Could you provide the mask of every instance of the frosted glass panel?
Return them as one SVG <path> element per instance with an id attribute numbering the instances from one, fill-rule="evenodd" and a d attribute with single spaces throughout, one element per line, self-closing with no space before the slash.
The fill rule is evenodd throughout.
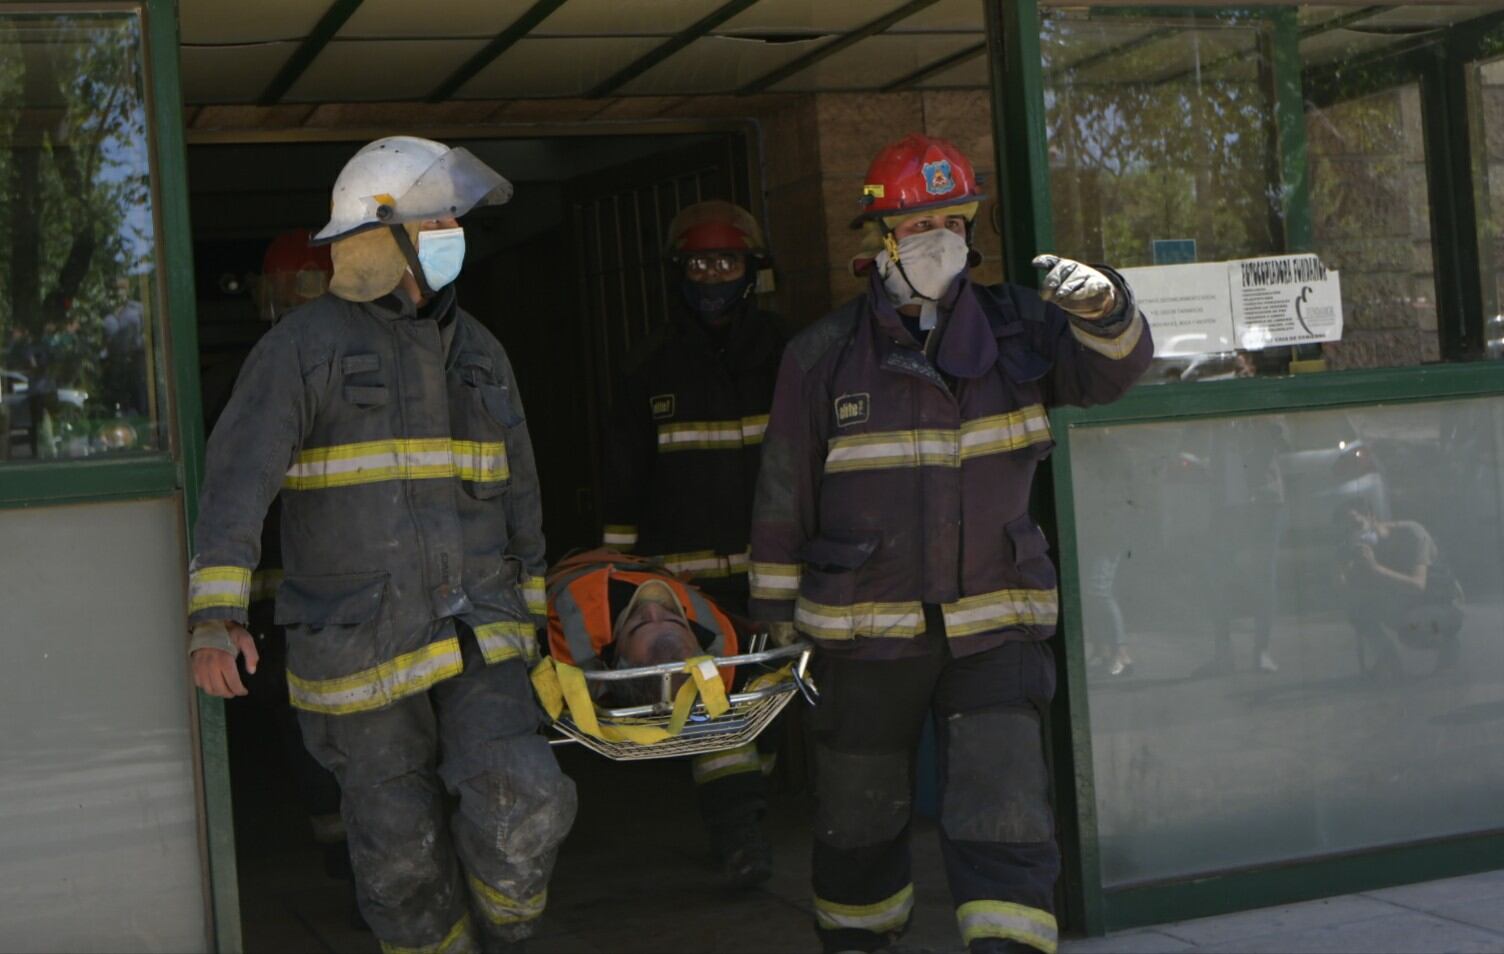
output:
<path id="1" fill-rule="evenodd" d="M 0 951 L 198 951 L 206 944 L 185 654 L 183 559 L 177 500 L 162 500 L 0 512 L 0 727 Z"/>
<path id="2" fill-rule="evenodd" d="M 1114 886 L 1504 827 L 1504 525 L 1504 399 L 1486 399 L 1079 429 L 1071 438 L 1096 803 L 1104 884 Z"/>

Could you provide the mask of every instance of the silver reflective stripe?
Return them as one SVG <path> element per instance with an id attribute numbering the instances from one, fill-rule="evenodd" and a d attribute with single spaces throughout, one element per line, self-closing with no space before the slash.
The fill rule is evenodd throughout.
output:
<path id="1" fill-rule="evenodd" d="M 558 592 L 553 602 L 559 618 L 574 665 L 579 666 L 597 657 L 581 608 L 567 587 Z"/>
<path id="2" fill-rule="evenodd" d="M 329 714 L 346 714 L 380 708 L 392 701 L 425 690 L 436 683 L 459 673 L 462 669 L 461 651 L 457 639 L 451 636 L 376 666 L 348 676 L 322 680 L 305 679 L 288 670 L 287 675 L 290 701 L 294 707 Z"/>
<path id="3" fill-rule="evenodd" d="M 514 899 L 471 875 L 468 879 L 472 894 L 487 919 L 494 924 L 513 924 L 534 919 L 540 916 L 546 908 L 547 898 L 546 890 L 525 899 Z"/>
<path id="4" fill-rule="evenodd" d="M 208 608 L 219 607 L 243 608 L 248 606 L 253 572 L 246 568 L 230 566 L 207 566 L 191 570 L 189 584 L 189 614 Z"/>
<path id="5" fill-rule="evenodd" d="M 855 905 L 832 902 L 816 896 L 814 902 L 818 926 L 827 930 L 856 929 L 881 933 L 902 928 L 907 921 L 914 905 L 913 894 L 914 889 L 911 883 L 890 897 L 872 905 Z"/>
<path id="6" fill-rule="evenodd" d="M 704 421 L 659 425 L 657 438 L 660 451 L 671 451 L 691 449 L 720 449 L 741 447 L 743 442 L 741 421 Z"/>
<path id="7" fill-rule="evenodd" d="M 990 938 L 1014 940 L 1034 947 L 1045 954 L 1054 954 L 1058 944 L 1058 932 L 1056 920 L 1049 912 L 1016 903 L 996 901 L 972 901 L 958 906 L 957 915 L 962 941 L 969 945 L 977 939 Z"/>
<path id="8" fill-rule="evenodd" d="M 692 773 L 695 784 L 699 785 L 735 774 L 752 773 L 762 774 L 762 761 L 755 746 L 749 743 L 724 751 L 695 757 L 692 761 Z"/>
<path id="9" fill-rule="evenodd" d="M 971 635 L 1014 625 L 1055 625 L 1058 619 L 1058 594 L 1056 590 L 1030 590 L 1021 589 L 997 591 L 965 598 L 955 603 L 943 604 L 942 609 L 947 635 L 953 637 Z"/>

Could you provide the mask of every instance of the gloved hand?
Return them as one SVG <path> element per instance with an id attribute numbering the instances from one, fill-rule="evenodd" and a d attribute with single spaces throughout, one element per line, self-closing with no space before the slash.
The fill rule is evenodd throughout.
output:
<path id="1" fill-rule="evenodd" d="M 793 622 L 789 621 L 782 622 L 772 622 L 768 624 L 770 642 L 777 647 L 784 647 L 799 641 L 799 635 Z"/>
<path id="2" fill-rule="evenodd" d="M 211 620 L 195 625 L 189 644 L 191 666 L 195 685 L 209 695 L 225 698 L 248 695 L 248 691 L 240 678 L 236 663 L 237 655 L 244 655 L 247 672 L 254 673 L 259 663 L 259 657 L 254 638 L 245 628 L 234 622 Z"/>
<path id="3" fill-rule="evenodd" d="M 1089 321 L 1101 320 L 1113 314 L 1118 307 L 1118 296 L 1112 281 L 1100 271 L 1082 263 L 1050 254 L 1042 254 L 1035 257 L 1032 263 L 1035 267 L 1048 270 L 1041 286 L 1041 297 L 1077 317 Z"/>

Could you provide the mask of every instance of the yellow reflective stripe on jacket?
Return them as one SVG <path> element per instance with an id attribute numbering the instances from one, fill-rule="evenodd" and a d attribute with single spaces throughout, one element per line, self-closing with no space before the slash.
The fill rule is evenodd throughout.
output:
<path id="1" fill-rule="evenodd" d="M 737 420 L 724 421 L 690 421 L 659 425 L 657 429 L 657 439 L 660 452 L 687 450 L 728 449 L 741 448 L 743 441 L 741 421 Z"/>
<path id="2" fill-rule="evenodd" d="M 829 640 L 852 639 L 858 636 L 889 637 L 915 637 L 924 631 L 925 623 L 921 604 L 917 601 L 892 603 L 865 602 L 844 606 L 832 606 L 816 603 L 801 596 L 796 604 L 795 623 L 798 630 L 815 637 Z"/>
<path id="3" fill-rule="evenodd" d="M 384 954 L 470 954 L 478 950 L 470 917 L 466 913 L 454 926 L 443 939 L 434 944 L 415 947 L 403 947 L 383 941 L 379 943 Z"/>
<path id="4" fill-rule="evenodd" d="M 494 925 L 513 924 L 535 919 L 543 914 L 547 904 L 547 890 L 526 899 L 514 899 L 482 881 L 473 875 L 468 875 L 468 882 L 473 896 L 477 901 L 483 915 Z"/>
<path id="5" fill-rule="evenodd" d="M 548 610 L 546 598 L 545 581 L 542 577 L 527 576 L 522 579 L 522 591 L 529 612 L 534 615 L 541 616 L 547 615 Z"/>
<path id="6" fill-rule="evenodd" d="M 869 905 L 838 904 L 815 895 L 814 906 L 818 927 L 828 930 L 852 929 L 881 933 L 899 930 L 907 923 L 914 906 L 914 886 L 910 883 L 889 898 Z"/>
<path id="7" fill-rule="evenodd" d="M 964 598 L 956 602 L 941 605 L 947 635 L 952 638 L 977 634 L 1016 625 L 1055 625 L 1058 618 L 1058 594 L 1057 590 L 1005 589 Z"/>
<path id="8" fill-rule="evenodd" d="M 299 452 L 284 478 L 283 487 L 296 490 L 320 489 L 396 480 L 432 479 L 454 477 L 477 482 L 496 482 L 510 477 L 505 446 L 502 442 L 480 442 L 435 438 L 382 440 L 307 449 Z"/>
<path id="9" fill-rule="evenodd" d="M 539 650 L 536 643 L 534 624 L 529 621 L 517 621 L 506 620 L 481 625 L 474 628 L 478 643 L 486 662 L 494 664 L 513 658 L 520 658 L 530 664 L 539 656 Z"/>
<path id="10" fill-rule="evenodd" d="M 748 561 L 746 552 L 721 556 L 711 549 L 684 553 L 665 554 L 654 558 L 663 564 L 664 568 L 674 573 L 689 573 L 697 577 L 717 578 L 747 572 Z"/>
<path id="11" fill-rule="evenodd" d="M 763 773 L 763 763 L 755 744 L 747 743 L 724 751 L 705 754 L 693 758 L 691 763 L 693 780 L 697 786 L 726 777 L 739 774 Z"/>
<path id="12" fill-rule="evenodd" d="M 638 538 L 638 528 L 634 525 L 605 525 L 602 537 L 603 545 L 620 549 L 630 549 L 636 545 Z"/>
<path id="13" fill-rule="evenodd" d="M 254 603 L 259 601 L 273 599 L 284 576 L 284 570 L 276 568 L 256 570 L 252 576 L 249 592 L 249 600 Z"/>
<path id="14" fill-rule="evenodd" d="M 249 603 L 252 575 L 251 569 L 232 566 L 207 566 L 190 571 L 189 580 L 189 614 L 216 607 L 245 608 Z"/>
<path id="15" fill-rule="evenodd" d="M 826 473 L 922 466 L 956 467 L 973 458 L 1011 451 L 1052 440 L 1048 416 L 1042 405 L 1031 405 L 1016 411 L 967 421 L 958 429 L 927 429 L 871 432 L 834 438 L 827 443 Z"/>
<path id="16" fill-rule="evenodd" d="M 740 422 L 743 443 L 747 445 L 760 444 L 764 438 L 769 419 L 768 414 L 743 417 Z"/>
<path id="17" fill-rule="evenodd" d="M 1070 323 L 1071 333 L 1077 342 L 1097 353 L 1114 360 L 1120 360 L 1127 357 L 1134 349 L 1143 333 L 1145 325 L 1142 313 L 1135 310 L 1134 315 L 1125 329 L 1118 335 L 1111 337 L 1095 335 L 1077 326 L 1074 321 Z"/>
<path id="18" fill-rule="evenodd" d="M 1049 912 L 1019 904 L 999 901 L 978 900 L 964 903 L 957 908 L 957 918 L 963 942 L 968 945 L 979 939 L 988 938 L 1007 939 L 1031 946 L 1046 954 L 1055 954 L 1058 942 L 1057 919 Z"/>
<path id="19" fill-rule="evenodd" d="M 297 708 L 328 714 L 346 714 L 378 709 L 398 699 L 420 692 L 445 679 L 461 673 L 463 666 L 459 641 L 452 636 L 368 669 L 340 678 L 321 680 L 305 679 L 288 670 L 287 679 L 291 704 Z"/>
<path id="20" fill-rule="evenodd" d="M 767 600 L 791 600 L 798 596 L 802 568 L 800 564 L 783 564 L 759 562 L 751 562 L 750 567 L 750 594 L 752 598 Z"/>

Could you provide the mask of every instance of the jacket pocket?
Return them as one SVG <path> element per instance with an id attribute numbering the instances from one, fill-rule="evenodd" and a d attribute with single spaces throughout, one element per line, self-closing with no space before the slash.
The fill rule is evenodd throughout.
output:
<path id="1" fill-rule="evenodd" d="M 278 588 L 274 618 L 276 624 L 316 630 L 331 626 L 362 626 L 378 619 L 385 601 L 388 578 L 386 573 L 286 577 Z"/>
<path id="2" fill-rule="evenodd" d="M 343 382 L 342 392 L 346 402 L 360 408 L 383 407 L 388 401 L 388 390 L 378 375 L 371 377 L 381 370 L 381 359 L 379 353 L 348 354 L 340 358 L 339 367 Z M 367 376 L 358 381 L 354 380 L 359 376 Z"/>
<path id="3" fill-rule="evenodd" d="M 523 419 L 515 410 L 511 399 L 510 388 L 500 384 L 482 384 L 472 386 L 477 394 L 481 407 L 490 419 L 504 428 L 512 428 L 522 423 Z"/>
<path id="4" fill-rule="evenodd" d="M 1027 587 L 1050 591 L 1057 586 L 1057 573 L 1048 553 L 1048 542 L 1042 530 L 1026 515 L 1005 525 L 1007 544 L 1019 576 Z"/>
<path id="5" fill-rule="evenodd" d="M 866 564 L 878 547 L 879 537 L 874 534 L 869 536 L 826 535 L 812 539 L 803 548 L 802 557 L 805 567 L 801 580 L 801 595 L 811 601 L 830 606 L 848 606 L 855 602 L 857 580 L 861 569 Z"/>
<path id="6" fill-rule="evenodd" d="M 388 389 L 383 385 L 356 386 L 347 384 L 343 388 L 343 395 L 347 402 L 358 407 L 365 408 L 381 406 L 388 402 Z"/>

